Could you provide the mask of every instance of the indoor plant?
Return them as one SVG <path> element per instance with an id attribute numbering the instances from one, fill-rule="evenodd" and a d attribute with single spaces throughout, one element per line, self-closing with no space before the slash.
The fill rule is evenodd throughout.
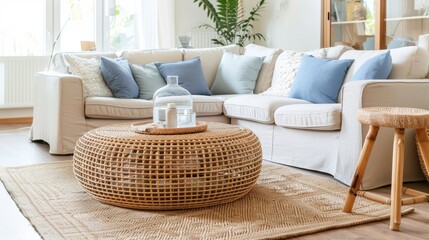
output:
<path id="1" fill-rule="evenodd" d="M 213 30 L 218 34 L 218 38 L 211 39 L 212 43 L 219 45 L 223 45 L 236 44 L 243 47 L 247 40 L 266 40 L 262 33 L 254 33 L 253 30 L 254 29 L 253 22 L 258 20 L 260 10 L 264 8 L 265 0 L 259 0 L 258 4 L 254 7 L 252 9 L 246 17 L 242 6 L 242 0 L 217 0 L 215 5 L 212 4 L 210 0 L 194 0 L 194 3 L 197 3 L 199 7 L 202 7 L 207 13 L 208 18 L 213 22 L 213 25 L 205 24 L 199 25 L 202 27 Z"/>

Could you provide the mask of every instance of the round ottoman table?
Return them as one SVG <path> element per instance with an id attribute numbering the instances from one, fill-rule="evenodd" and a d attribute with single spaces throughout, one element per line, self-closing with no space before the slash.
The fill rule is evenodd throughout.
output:
<path id="1" fill-rule="evenodd" d="M 262 164 L 262 152 L 259 140 L 253 132 L 246 128 L 238 126 L 216 123 L 209 123 L 206 131 L 200 133 L 165 135 L 149 135 L 137 133 L 131 130 L 130 123 L 106 126 L 89 131 L 79 139 L 76 145 L 73 158 L 73 167 L 74 173 L 79 183 L 92 197 L 101 202 L 121 207 L 152 210 L 162 210 L 185 209 L 211 206 L 230 202 L 240 198 L 250 191 L 255 184 L 260 172 Z"/>

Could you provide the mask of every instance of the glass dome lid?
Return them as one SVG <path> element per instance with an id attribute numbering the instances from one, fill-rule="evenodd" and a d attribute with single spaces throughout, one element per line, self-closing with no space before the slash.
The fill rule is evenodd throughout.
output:
<path id="1" fill-rule="evenodd" d="M 176 107 L 177 111 L 178 118 L 178 122 L 177 127 L 183 127 L 194 126 L 196 123 L 192 123 L 191 119 L 186 120 L 183 116 L 193 115 L 193 103 L 192 96 L 189 91 L 182 87 L 178 85 L 178 76 L 167 76 L 167 85 L 159 89 L 154 93 L 153 98 L 153 122 L 165 128 L 166 114 L 165 116 L 168 103 L 174 103 Z"/>

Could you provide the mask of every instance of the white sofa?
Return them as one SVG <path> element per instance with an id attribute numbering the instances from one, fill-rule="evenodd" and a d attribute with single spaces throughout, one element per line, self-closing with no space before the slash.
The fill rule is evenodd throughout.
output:
<path id="1" fill-rule="evenodd" d="M 262 145 L 264 159 L 270 161 L 306 169 L 329 173 L 344 184 L 350 184 L 366 132 L 368 128 L 357 121 L 356 113 L 359 108 L 375 106 L 392 106 L 413 107 L 429 109 L 429 53 L 422 48 L 414 47 L 392 50 L 393 68 L 388 80 L 367 80 L 348 82 L 352 75 L 365 61 L 377 53 L 373 51 L 344 51 L 349 49 L 342 47 L 324 49 L 326 56 L 330 58 L 351 58 L 355 60 L 348 72 L 341 91 L 340 102 L 335 104 L 314 104 L 304 100 L 259 94 L 269 88 L 274 74 L 281 66 L 276 60 L 282 50 L 251 45 L 245 48 L 245 54 L 260 56 L 265 56 L 265 62 L 260 72 L 256 85 L 255 94 L 243 95 L 193 96 L 195 111 L 199 120 L 221 122 L 241 125 L 249 128 L 256 133 Z M 152 101 L 139 99 L 116 99 L 112 97 L 89 97 L 84 100 L 82 81 L 79 77 L 68 73 L 60 54 L 56 61 L 56 72 L 40 72 L 35 75 L 35 100 L 33 122 L 30 134 L 30 140 L 42 140 L 50 145 L 50 154 L 72 154 L 77 139 L 91 129 L 105 125 L 122 122 L 131 122 L 152 118 Z M 186 60 L 199 55 L 208 86 L 212 86 L 224 49 L 238 54 L 240 50 L 236 45 L 221 48 L 124 51 L 120 56 L 135 64 L 146 64 L 152 62 L 169 62 Z M 381 129 L 363 181 L 363 189 L 373 188 L 390 183 L 393 129 Z M 414 132 L 406 130 L 406 166 L 404 172 L 404 181 L 424 180 L 419 164 L 414 143 Z M 88 58 L 102 55 L 110 57 L 117 57 L 116 53 L 82 53 L 77 55 Z"/>

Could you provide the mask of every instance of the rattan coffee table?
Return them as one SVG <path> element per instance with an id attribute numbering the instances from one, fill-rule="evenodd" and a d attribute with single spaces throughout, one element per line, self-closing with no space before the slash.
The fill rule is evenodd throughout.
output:
<path id="1" fill-rule="evenodd" d="M 78 140 L 73 157 L 73 167 L 74 173 L 80 185 L 95 199 L 101 202 L 121 207 L 152 210 L 163 210 L 184 209 L 204 207 L 231 202 L 244 196 L 255 184 L 260 172 L 262 163 L 262 153 L 260 143 L 256 135 L 248 129 L 240 126 L 216 123 L 208 123 L 207 130 L 199 133 L 167 135 L 148 135 L 132 132 L 130 124 L 119 124 L 102 127 L 88 132 Z"/>

